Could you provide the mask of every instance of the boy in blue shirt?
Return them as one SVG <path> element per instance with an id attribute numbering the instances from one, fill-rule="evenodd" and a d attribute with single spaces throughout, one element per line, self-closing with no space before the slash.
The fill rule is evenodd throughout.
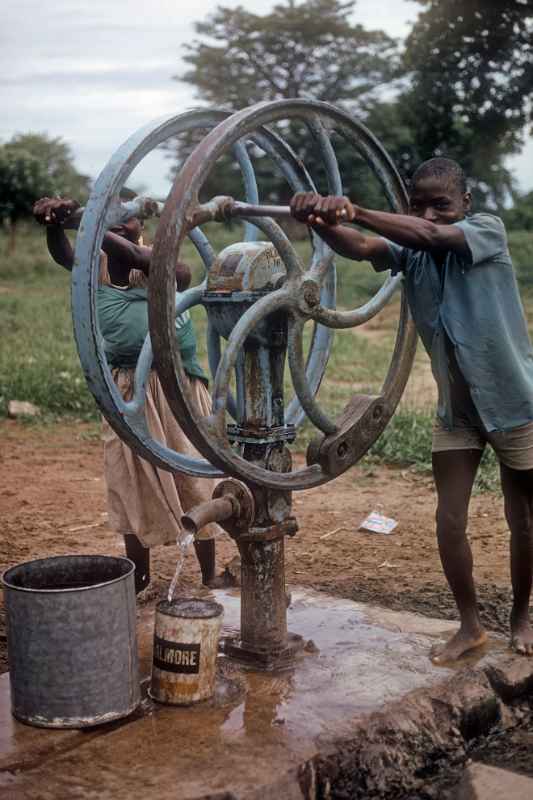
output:
<path id="1" fill-rule="evenodd" d="M 448 158 L 433 158 L 419 166 L 412 178 L 408 215 L 369 210 L 353 204 L 347 197 L 324 197 L 311 193 L 295 194 L 290 205 L 294 218 L 307 223 L 340 255 L 356 260 L 370 261 L 376 271 L 402 272 L 409 305 L 418 332 L 429 355 L 439 394 L 432 448 L 432 463 L 438 498 L 436 519 L 438 545 L 443 568 L 460 613 L 460 629 L 448 642 L 431 652 L 434 663 L 445 663 L 484 643 L 487 637 L 480 621 L 472 572 L 472 555 L 466 534 L 468 508 L 472 487 L 485 444 L 490 442 L 499 459 L 506 518 L 511 532 L 511 575 L 513 594 L 511 617 L 511 646 L 516 652 L 533 656 L 533 631 L 528 617 L 533 567 L 533 354 L 503 224 L 498 217 L 482 213 L 470 215 L 471 198 L 461 166 Z M 369 236 L 340 222 L 354 223 L 379 235 Z"/>

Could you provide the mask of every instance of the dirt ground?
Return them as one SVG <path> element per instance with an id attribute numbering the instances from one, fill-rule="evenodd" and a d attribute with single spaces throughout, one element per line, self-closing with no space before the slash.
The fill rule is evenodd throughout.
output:
<path id="1" fill-rule="evenodd" d="M 294 494 L 294 508 L 301 530 L 286 546 L 287 586 L 305 585 L 347 598 L 396 609 L 404 609 L 435 617 L 456 618 L 455 608 L 441 571 L 434 535 L 435 496 L 432 478 L 408 470 L 358 466 L 333 482 L 312 491 Z M 53 555 L 75 553 L 122 554 L 122 540 L 108 528 L 102 468 L 102 451 L 96 427 L 81 423 L 36 426 L 7 420 L 0 422 L 0 571 L 25 560 Z M 510 607 L 508 537 L 500 496 L 480 495 L 472 499 L 469 527 L 482 615 L 487 628 L 506 634 Z M 521 728 L 503 737 L 497 733 L 475 745 L 468 757 L 533 776 L 530 751 L 533 740 L 533 713 L 527 713 Z M 142 601 L 148 602 L 165 593 L 174 572 L 177 550 L 173 546 L 153 549 L 152 584 Z M 429 779 L 423 800 L 452 798 L 465 763 L 464 756 Z M 399 521 L 396 530 L 389 536 L 357 531 L 361 521 L 374 508 Z M 191 593 L 200 591 L 198 566 L 192 550 L 187 556 L 178 591 Z M 236 556 L 236 548 L 228 537 L 218 542 L 217 556 L 219 571 Z M 0 672 L 7 670 L 5 621 L 0 598 Z"/>
<path id="2" fill-rule="evenodd" d="M 286 546 L 287 585 L 306 585 L 344 597 L 397 609 L 414 610 L 429 616 L 456 618 L 455 609 L 442 575 L 434 535 L 435 494 L 431 477 L 400 469 L 355 467 L 343 476 L 318 489 L 294 495 L 294 508 L 301 530 Z M 29 559 L 68 553 L 122 553 L 122 540 L 107 527 L 101 444 L 93 426 L 81 423 L 34 426 L 6 419 L 0 423 L 0 570 Z M 492 494 L 473 497 L 469 525 L 482 611 L 487 626 L 493 630 L 506 631 L 509 609 L 508 536 L 500 498 Z M 175 547 L 154 548 L 152 594 L 163 594 L 173 575 L 176 557 Z M 398 528 L 390 535 L 366 533 L 356 530 L 365 516 L 375 509 L 398 520 Z M 181 590 L 194 591 L 199 583 L 199 571 L 191 550 L 180 580 Z M 217 545 L 217 558 L 220 569 L 237 554 L 233 542 L 227 537 Z M 6 668 L 3 617 L 0 604 L 0 671 Z"/>

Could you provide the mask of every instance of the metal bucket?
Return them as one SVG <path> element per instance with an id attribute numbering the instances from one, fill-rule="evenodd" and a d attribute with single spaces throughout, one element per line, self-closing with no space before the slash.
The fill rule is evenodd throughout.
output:
<path id="1" fill-rule="evenodd" d="M 93 726 L 123 717 L 132 712 L 140 702 L 140 692 L 136 632 L 136 606 L 134 584 L 134 564 L 129 559 L 96 555 L 75 555 L 54 557 L 27 562 L 8 569 L 2 576 L 7 623 L 8 660 L 10 673 L 12 713 L 19 720 L 37 726 L 59 728 L 75 728 Z"/>
<path id="2" fill-rule="evenodd" d="M 150 695 L 158 702 L 179 705 L 186 705 L 207 699 L 213 695 L 215 689 L 216 667 L 219 635 L 223 616 L 223 607 L 216 602 L 197 599 L 181 599 L 172 601 L 160 601 L 156 607 L 152 676 Z"/>

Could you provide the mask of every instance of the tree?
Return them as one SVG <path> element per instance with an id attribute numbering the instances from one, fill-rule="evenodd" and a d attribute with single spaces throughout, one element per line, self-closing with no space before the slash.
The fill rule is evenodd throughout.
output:
<path id="1" fill-rule="evenodd" d="M 74 198 L 83 203 L 88 197 L 90 185 L 89 177 L 78 172 L 74 165 L 74 158 L 68 144 L 59 137 L 51 137 L 44 133 L 38 133 L 30 132 L 13 136 L 11 140 L 4 145 L 5 151 L 13 153 L 24 152 L 39 160 L 45 168 L 46 173 L 53 184 L 56 192 L 61 195 Z"/>
<path id="2" fill-rule="evenodd" d="M 16 235 L 19 221 L 31 216 L 33 205 L 39 197 L 57 194 L 74 197 L 82 202 L 88 197 L 89 179 L 75 169 L 70 149 L 60 138 L 50 138 L 46 134 L 29 133 L 15 135 L 10 141 L 0 147 L 0 221 L 9 226 L 10 232 L 7 252 L 12 253 L 16 245 Z"/>
<path id="3" fill-rule="evenodd" d="M 262 16 L 248 12 L 242 7 L 233 8 L 219 7 L 207 21 L 195 24 L 195 30 L 202 38 L 191 43 L 185 58 L 191 69 L 174 78 L 195 86 L 199 98 L 209 104 L 230 109 L 239 109 L 260 101 L 288 98 L 309 97 L 356 109 L 364 115 L 383 85 L 391 85 L 398 75 L 399 51 L 396 42 L 381 31 L 370 31 L 349 20 L 356 3 L 352 0 L 308 0 L 298 3 L 287 0 Z M 223 159 L 204 187 L 205 197 L 221 192 L 242 197 L 242 184 L 239 171 L 228 157 Z M 273 171 L 271 162 L 255 155 L 256 172 L 262 175 L 262 201 L 285 201 L 290 194 L 288 187 Z M 290 143 L 297 145 L 295 149 L 308 167 L 316 166 L 321 157 L 312 148 L 309 135 L 298 122 L 283 127 L 282 136 Z M 185 135 L 167 147 L 174 157 L 181 163 L 204 132 Z"/>
<path id="4" fill-rule="evenodd" d="M 9 225 L 10 233 L 8 244 L 8 254 L 12 254 L 15 250 L 17 225 L 19 220 L 30 215 L 34 203 L 40 196 L 54 193 L 54 185 L 46 170 L 46 166 L 34 156 L 21 150 L 15 152 L 7 150 L 5 146 L 0 148 L 0 221 Z"/>
<path id="5" fill-rule="evenodd" d="M 512 190 L 512 177 L 504 165 L 505 156 L 517 152 L 522 145 L 525 126 L 531 121 L 531 100 L 533 96 L 533 7 L 531 0 L 472 0 L 418 0 L 426 9 L 419 17 L 407 39 L 404 60 L 412 75 L 412 89 L 402 98 L 405 111 L 412 121 L 415 148 L 426 158 L 441 154 L 455 157 L 473 180 L 478 199 L 498 206 Z"/>
<path id="6" fill-rule="evenodd" d="M 375 93 L 377 88 L 395 77 L 399 59 L 396 42 L 381 31 L 369 31 L 349 21 L 356 0 L 306 0 L 300 3 L 288 0 L 275 6 L 270 13 L 263 16 L 248 12 L 241 6 L 234 8 L 219 7 L 210 18 L 195 25 L 196 32 L 212 42 L 196 40 L 189 47 L 184 59 L 192 68 L 177 79 L 194 85 L 201 100 L 236 109 L 261 101 L 308 96 L 325 101 L 354 103 Z"/>
<path id="7" fill-rule="evenodd" d="M 533 231 L 533 191 L 523 194 L 519 193 L 515 193 L 513 197 L 513 206 L 505 211 L 502 215 L 507 228 L 509 229 Z"/>

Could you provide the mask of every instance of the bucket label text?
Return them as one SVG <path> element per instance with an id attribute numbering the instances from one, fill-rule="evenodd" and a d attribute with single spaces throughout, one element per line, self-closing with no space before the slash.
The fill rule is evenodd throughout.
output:
<path id="1" fill-rule="evenodd" d="M 161 639 L 155 636 L 154 641 L 154 649 L 153 660 L 154 666 L 161 670 L 176 673 L 195 674 L 199 674 L 200 654 L 200 643 L 177 643 Z"/>

